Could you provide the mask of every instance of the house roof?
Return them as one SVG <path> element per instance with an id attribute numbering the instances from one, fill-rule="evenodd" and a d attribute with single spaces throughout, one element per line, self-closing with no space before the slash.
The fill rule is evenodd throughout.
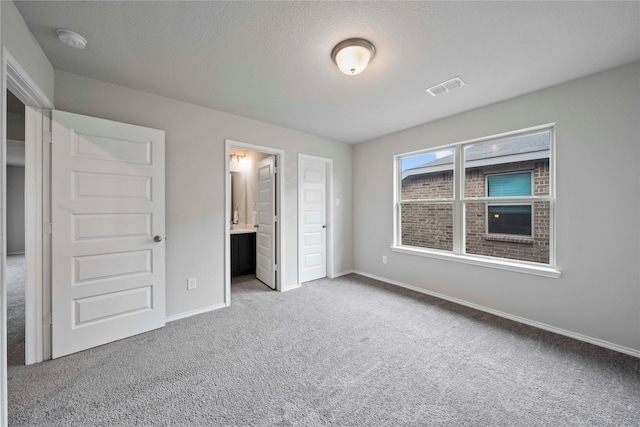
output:
<path id="1" fill-rule="evenodd" d="M 538 133 L 496 140 L 492 143 L 482 142 L 466 146 L 464 154 L 465 158 L 465 166 L 469 168 L 508 163 L 526 161 L 549 158 L 550 150 L 550 132 L 546 131 Z M 451 170 L 453 169 L 453 154 L 445 156 L 404 171 L 402 177 Z"/>

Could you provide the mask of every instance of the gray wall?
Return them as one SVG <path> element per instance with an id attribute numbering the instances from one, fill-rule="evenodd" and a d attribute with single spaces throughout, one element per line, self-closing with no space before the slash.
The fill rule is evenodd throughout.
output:
<path id="1" fill-rule="evenodd" d="M 1 23 L 1 35 L 2 45 L 6 47 L 12 55 L 31 78 L 47 97 L 51 102 L 54 98 L 54 69 L 38 43 L 27 27 L 22 16 L 12 1 L 1 1 L 0 6 L 2 10 Z"/>
<path id="2" fill-rule="evenodd" d="M 25 187 L 25 168 L 21 166 L 7 166 L 7 191 L 6 195 L 7 201 L 7 254 L 25 253 L 25 199 L 24 195 Z"/>
<path id="3" fill-rule="evenodd" d="M 284 233 L 285 268 L 283 276 L 284 287 L 297 286 L 297 156 L 298 152 L 334 159 L 334 197 L 341 199 L 340 206 L 334 207 L 336 219 L 333 230 L 338 239 L 333 248 L 336 272 L 352 270 L 352 197 L 351 182 L 352 146 L 256 121 L 56 70 L 55 75 L 55 104 L 57 109 L 166 130 L 166 162 L 167 286 L 167 316 L 175 315 L 223 303 L 224 288 L 224 164 L 230 160 L 225 157 L 225 138 L 285 150 L 285 202 L 283 223 Z M 198 278 L 198 288 L 194 291 L 187 291 L 186 280 L 189 276 Z"/>
<path id="4" fill-rule="evenodd" d="M 640 84 L 640 62 L 591 76 L 356 145 L 354 149 L 354 264 L 356 270 L 454 298 L 571 333 L 640 353 L 640 175 Z M 556 214 L 557 236 L 557 265 L 562 274 L 558 280 L 390 251 L 393 238 L 393 155 L 529 127 L 556 122 L 557 196 Z M 388 256 L 388 265 L 381 264 L 382 255 Z"/>

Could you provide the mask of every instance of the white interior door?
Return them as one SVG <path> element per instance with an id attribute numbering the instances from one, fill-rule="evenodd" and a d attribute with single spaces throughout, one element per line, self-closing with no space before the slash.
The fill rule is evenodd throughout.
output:
<path id="1" fill-rule="evenodd" d="M 161 327 L 165 325 L 164 160 L 164 131 L 152 129 L 53 110 L 52 115 L 52 330 L 52 358 L 59 357 Z"/>
<path id="2" fill-rule="evenodd" d="M 257 222 L 256 249 L 256 277 L 274 290 L 276 286 L 275 273 L 275 229 L 276 225 L 275 210 L 275 156 L 270 156 L 258 162 L 257 179 L 257 195 L 256 218 Z"/>
<path id="3" fill-rule="evenodd" d="M 299 256 L 300 283 L 326 277 L 327 273 L 326 258 L 326 237 L 327 233 L 326 210 L 326 162 L 299 158 L 299 201 L 300 205 Z"/>

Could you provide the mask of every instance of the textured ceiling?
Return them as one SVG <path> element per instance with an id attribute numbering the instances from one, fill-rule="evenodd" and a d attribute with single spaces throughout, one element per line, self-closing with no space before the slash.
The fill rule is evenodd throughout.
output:
<path id="1" fill-rule="evenodd" d="M 640 60 L 640 2 L 235 2 L 139 1 L 117 2 L 15 1 L 17 6 L 54 68 L 349 143 L 356 143 L 620 65 Z M 351 37 L 367 38 L 376 46 L 377 54 L 367 70 L 357 76 L 344 76 L 331 61 L 330 52 L 336 43 Z M 67 28 L 81 33 L 89 42 L 84 52 L 69 48 L 56 40 L 55 28 Z M 426 88 L 459 75 L 468 85 L 435 98 L 425 92 Z"/>

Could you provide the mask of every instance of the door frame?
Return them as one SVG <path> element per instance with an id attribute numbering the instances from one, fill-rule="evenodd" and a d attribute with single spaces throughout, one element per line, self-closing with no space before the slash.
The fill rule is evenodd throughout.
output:
<path id="1" fill-rule="evenodd" d="M 227 139 L 225 139 L 225 154 L 223 158 L 224 164 L 224 191 L 225 197 L 224 220 L 224 252 L 225 256 L 224 277 L 225 288 L 224 297 L 224 305 L 228 307 L 231 303 L 231 267 L 230 244 L 231 201 L 230 182 L 230 156 L 233 149 L 241 149 L 259 152 L 276 156 L 276 205 L 278 214 L 277 225 L 275 236 L 275 241 L 276 247 L 275 256 L 278 261 L 276 275 L 276 291 L 282 291 L 283 276 L 285 260 L 284 257 L 285 252 L 284 247 L 284 227 L 283 227 L 285 168 L 283 167 L 284 163 L 284 150 Z"/>
<path id="2" fill-rule="evenodd" d="M 302 247 L 303 226 L 302 197 L 301 185 L 302 181 L 300 178 L 301 169 L 299 166 L 301 160 L 313 161 L 325 164 L 326 179 L 325 182 L 326 188 L 325 188 L 326 230 L 326 277 L 330 278 L 334 278 L 333 267 L 333 250 L 332 252 L 334 238 L 333 231 L 334 216 L 333 215 L 333 159 L 316 156 L 300 153 L 298 153 L 298 180 L 297 184 L 298 202 L 298 283 L 301 284 L 300 277 L 300 269 L 303 264 Z"/>
<path id="3" fill-rule="evenodd" d="M 25 205 L 36 207 L 35 211 L 27 210 L 25 221 L 25 260 L 29 259 L 26 270 L 26 299 L 25 334 L 28 339 L 25 343 L 25 363 L 34 363 L 46 359 L 48 350 L 50 358 L 50 333 L 44 326 L 44 310 L 49 282 L 49 273 L 50 240 L 42 234 L 43 223 L 48 220 L 48 186 L 49 182 L 48 171 L 43 169 L 49 162 L 49 144 L 43 144 L 43 133 L 46 120 L 38 124 L 35 119 L 24 126 L 34 126 L 31 130 L 34 138 L 30 155 L 25 158 L 25 170 L 30 176 L 25 176 L 25 184 L 31 188 L 25 191 Z M 7 118 L 6 103 L 6 93 L 8 89 L 27 106 L 37 109 L 53 109 L 53 104 L 35 82 L 7 49 L 3 47 L 1 53 L 0 104 L 2 117 L 0 129 L 0 238 L 1 242 L 0 271 L 0 339 L 0 368 L 2 381 L 0 385 L 0 425 L 7 425 L 7 355 L 6 273 L 6 194 L 4 190 L 6 183 L 6 122 Z M 25 134 L 25 152 L 27 143 Z"/>

